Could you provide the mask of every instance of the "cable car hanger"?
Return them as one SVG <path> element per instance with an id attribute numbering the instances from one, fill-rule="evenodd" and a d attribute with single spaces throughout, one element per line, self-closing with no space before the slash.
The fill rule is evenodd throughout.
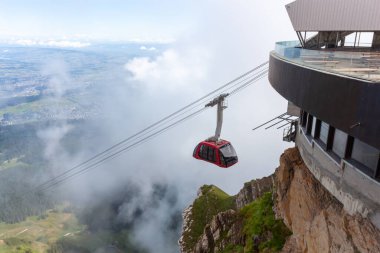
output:
<path id="1" fill-rule="evenodd" d="M 223 121 L 223 110 L 227 108 L 225 103 L 225 99 L 230 94 L 226 93 L 220 95 L 204 106 L 207 107 L 212 107 L 217 105 L 217 124 L 215 132 L 215 135 L 198 144 L 194 150 L 193 155 L 194 158 L 208 162 L 224 168 L 230 167 L 238 162 L 238 158 L 235 150 L 232 145 L 229 141 L 220 139 L 221 132 Z"/>
<path id="2" fill-rule="evenodd" d="M 207 141 L 216 142 L 220 141 L 220 138 L 223 121 L 223 110 L 227 108 L 227 106 L 224 102 L 226 97 L 230 95 L 227 93 L 224 94 L 222 94 L 215 98 L 207 104 L 206 103 L 205 107 L 212 107 L 216 105 L 217 105 L 217 124 L 214 136 L 208 138 Z"/>

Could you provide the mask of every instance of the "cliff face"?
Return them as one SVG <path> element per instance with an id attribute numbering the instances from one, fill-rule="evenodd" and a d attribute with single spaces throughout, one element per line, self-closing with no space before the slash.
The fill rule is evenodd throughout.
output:
<path id="1" fill-rule="evenodd" d="M 287 226 L 293 233 L 284 247 L 283 252 L 380 252 L 380 232 L 371 223 L 368 219 L 364 219 L 359 215 L 352 216 L 345 212 L 341 203 L 336 200 L 313 176 L 309 171 L 303 162 L 297 149 L 293 148 L 285 151 L 280 160 L 280 165 L 276 172 L 276 200 L 275 211 L 278 216 L 282 218 Z"/>
<path id="2" fill-rule="evenodd" d="M 268 177 L 246 183 L 241 191 L 235 196 L 222 195 L 222 201 L 215 199 L 215 192 L 222 191 L 214 186 L 203 186 L 196 200 L 184 213 L 184 226 L 183 234 L 179 242 L 182 252 L 281 252 L 285 253 L 296 252 L 380 252 L 380 231 L 375 228 L 368 219 L 364 219 L 359 215 L 350 215 L 344 211 L 343 207 L 312 175 L 303 162 L 296 147 L 285 151 L 280 160 L 280 165 L 273 176 Z M 214 204 L 228 201 L 229 205 Z M 197 233 L 194 233 L 194 227 L 197 227 Z"/>
<path id="3" fill-rule="evenodd" d="M 257 180 L 253 180 L 244 184 L 244 186 L 239 192 L 236 196 L 235 201 L 237 209 L 240 209 L 259 198 L 265 193 L 267 192 L 271 192 L 273 189 L 274 182 L 275 178 L 274 175 L 270 175 L 272 176 L 265 177 Z"/>
<path id="4" fill-rule="evenodd" d="M 282 248 L 285 242 L 286 238 L 290 233 L 281 220 L 276 220 L 273 208 L 273 199 L 272 195 L 275 178 L 271 176 L 257 180 L 253 180 L 245 184 L 242 190 L 236 196 L 229 196 L 218 188 L 214 186 L 203 186 L 198 193 L 198 196 L 192 205 L 183 212 L 184 223 L 182 236 L 179 241 L 181 252 L 193 252 L 197 253 L 216 252 L 259 252 L 260 249 L 266 252 L 275 252 Z M 229 203 L 229 205 L 223 205 L 223 203 Z"/>
<path id="5" fill-rule="evenodd" d="M 230 210 L 232 211 L 235 207 L 235 200 L 234 196 L 230 196 L 215 186 L 205 185 L 200 188 L 196 199 L 183 213 L 183 218 L 184 222 L 182 235 L 179 241 L 181 252 L 203 252 L 202 247 L 206 249 L 215 247 L 215 243 L 219 238 L 220 233 L 212 239 L 209 234 L 211 230 L 216 233 L 223 230 L 227 227 L 230 227 L 233 222 L 229 220 L 228 213 L 224 213 L 225 211 Z"/>

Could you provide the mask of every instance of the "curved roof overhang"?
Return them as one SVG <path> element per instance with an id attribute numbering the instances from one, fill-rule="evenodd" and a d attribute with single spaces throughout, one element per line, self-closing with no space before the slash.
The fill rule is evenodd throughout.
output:
<path id="1" fill-rule="evenodd" d="M 380 31 L 380 0 L 298 0 L 287 5 L 285 5 L 295 31 L 344 31 L 367 32 Z"/>

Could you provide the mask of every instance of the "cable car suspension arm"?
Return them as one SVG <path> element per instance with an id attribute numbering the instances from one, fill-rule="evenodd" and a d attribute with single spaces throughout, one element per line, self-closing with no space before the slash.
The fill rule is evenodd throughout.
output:
<path id="1" fill-rule="evenodd" d="M 212 107 L 216 105 L 217 105 L 217 124 L 215 132 L 215 135 L 207 139 L 207 141 L 219 142 L 220 138 L 223 121 L 223 110 L 227 108 L 226 104 L 224 102 L 225 98 L 230 95 L 227 93 L 224 94 L 222 94 L 215 98 L 207 104 L 206 103 L 205 107 Z"/>

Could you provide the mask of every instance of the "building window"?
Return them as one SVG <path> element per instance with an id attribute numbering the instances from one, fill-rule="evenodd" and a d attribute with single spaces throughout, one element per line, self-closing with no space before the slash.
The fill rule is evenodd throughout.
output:
<path id="1" fill-rule="evenodd" d="M 352 154 L 351 158 L 364 165 L 371 170 L 371 172 L 375 173 L 378 167 L 380 152 L 379 150 L 355 138 L 353 146 Z"/>
<path id="2" fill-rule="evenodd" d="M 307 120 L 306 134 L 310 135 L 311 133 L 313 124 L 314 118 L 311 114 L 309 114 Z"/>
<path id="3" fill-rule="evenodd" d="M 307 118 L 307 114 L 308 115 L 306 111 L 304 111 L 302 112 L 301 121 L 301 125 L 302 127 L 306 127 Z"/>
<path id="4" fill-rule="evenodd" d="M 321 120 L 320 120 L 316 118 L 314 118 L 313 122 L 312 133 L 312 137 L 313 135 L 314 139 L 318 139 L 319 137 L 321 125 Z"/>
<path id="5" fill-rule="evenodd" d="M 314 138 L 315 137 L 315 133 L 316 125 L 317 121 L 315 117 L 313 117 L 312 125 L 311 134 Z"/>
<path id="6" fill-rule="evenodd" d="M 326 123 L 322 121 L 321 124 L 320 132 L 319 134 L 319 138 L 321 142 L 327 145 L 328 136 L 329 130 L 329 124 Z"/>
<path id="7" fill-rule="evenodd" d="M 347 134 L 342 131 L 335 129 L 334 135 L 333 144 L 332 148 L 333 152 L 341 158 L 343 158 L 345 155 L 346 146 L 347 142 Z"/>
<path id="8" fill-rule="evenodd" d="M 316 139 L 318 139 L 320 135 L 321 124 L 321 120 L 320 119 L 316 119 L 316 124 L 315 128 L 314 137 Z"/>

